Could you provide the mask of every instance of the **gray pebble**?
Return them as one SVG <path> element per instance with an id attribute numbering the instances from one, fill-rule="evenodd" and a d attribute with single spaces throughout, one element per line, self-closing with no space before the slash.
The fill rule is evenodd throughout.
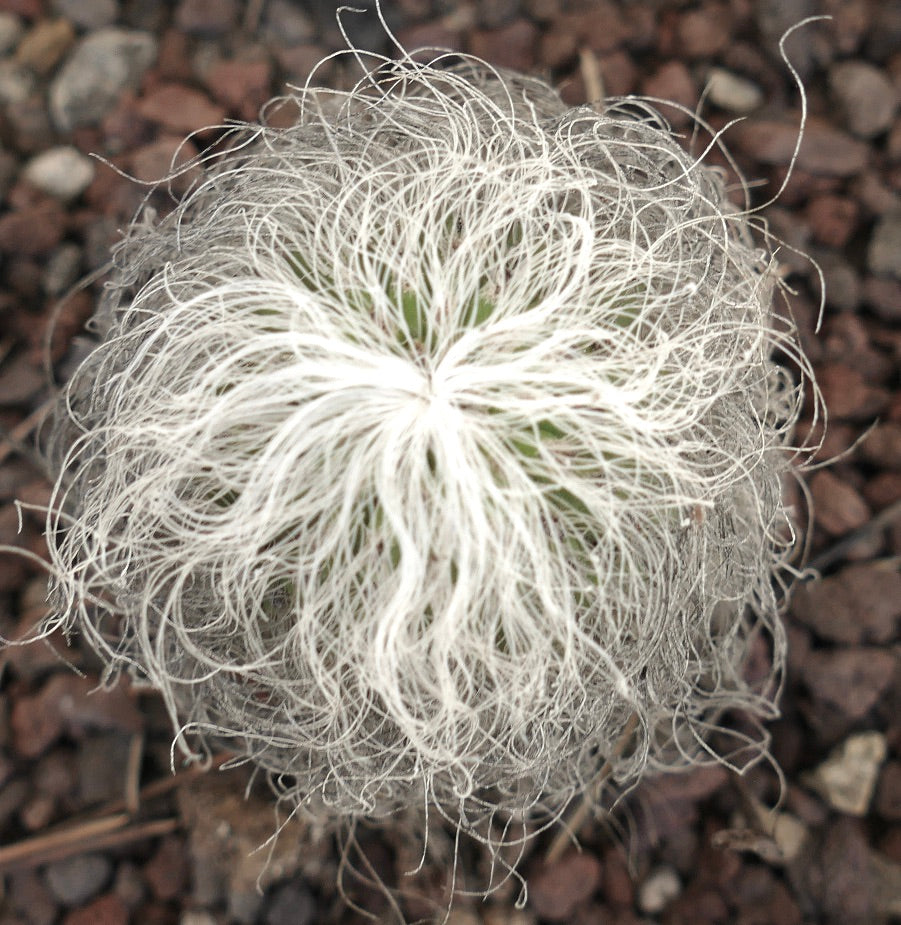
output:
<path id="1" fill-rule="evenodd" d="M 898 94 L 888 75 L 868 62 L 851 60 L 841 62 L 831 68 L 829 75 L 830 90 L 843 115 L 849 131 L 861 138 L 872 138 L 888 129 L 892 124 L 898 103 Z"/>
<path id="2" fill-rule="evenodd" d="M 64 201 L 72 200 L 81 194 L 93 180 L 95 169 L 94 161 L 83 154 L 72 146 L 58 146 L 45 151 L 31 159 L 24 168 L 23 175 L 29 183 L 48 194 Z"/>
<path id="3" fill-rule="evenodd" d="M 301 881 L 286 883 L 274 889 L 271 895 L 263 920 L 266 925 L 308 925 L 315 920 L 316 904 L 310 892 Z"/>
<path id="4" fill-rule="evenodd" d="M 287 0 L 271 0 L 266 6 L 266 11 L 262 31 L 264 38 L 286 47 L 303 44 L 311 41 L 315 35 L 315 27 L 313 22 L 306 12 L 296 4 Z"/>
<path id="5" fill-rule="evenodd" d="M 0 12 L 0 55 L 6 54 L 15 48 L 24 31 L 24 27 L 19 17 L 12 13 L 6 12 Z"/>
<path id="6" fill-rule="evenodd" d="M 36 87 L 36 78 L 32 73 L 11 59 L 2 59 L 0 63 L 0 103 L 7 105 L 25 101 Z"/>
<path id="7" fill-rule="evenodd" d="M 94 30 L 110 25 L 116 21 L 119 12 L 116 0 L 53 0 L 53 8 L 56 13 L 65 18 L 77 27 L 86 30 Z"/>
<path id="8" fill-rule="evenodd" d="M 112 871 L 112 865 L 105 856 L 97 854 L 85 854 L 75 856 L 51 863 L 46 867 L 44 875 L 45 881 L 55 899 L 63 905 L 72 907 L 81 905 L 101 891 L 109 881 Z"/>
<path id="9" fill-rule="evenodd" d="M 901 278 L 901 212 L 892 212 L 883 217 L 875 227 L 870 243 L 868 253 L 868 264 L 870 271 L 876 274 L 890 274 Z"/>
<path id="10" fill-rule="evenodd" d="M 61 244 L 49 257 L 44 267 L 42 280 L 45 292 L 52 297 L 59 296 L 68 291 L 77 280 L 80 274 L 82 256 L 81 249 L 78 245 L 70 242 Z"/>
<path id="11" fill-rule="evenodd" d="M 97 123 L 112 108 L 123 89 L 136 87 L 145 71 L 154 62 L 157 52 L 157 42 L 153 36 L 145 32 L 109 27 L 91 33 L 79 42 L 54 79 L 50 89 L 50 108 L 55 123 L 60 130 L 68 131 L 75 127 Z"/>

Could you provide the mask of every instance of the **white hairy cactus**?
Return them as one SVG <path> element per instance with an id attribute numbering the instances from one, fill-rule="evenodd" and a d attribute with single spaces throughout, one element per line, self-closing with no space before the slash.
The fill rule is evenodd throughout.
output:
<path id="1" fill-rule="evenodd" d="M 586 786 L 608 756 L 619 784 L 634 782 L 645 770 L 684 766 L 715 754 L 709 740 L 728 710 L 771 717 L 784 648 L 774 587 L 791 547 L 781 493 L 800 390 L 771 359 L 775 348 L 796 355 L 793 331 L 774 322 L 772 256 L 752 240 L 749 218 L 728 204 L 721 175 L 685 153 L 651 109 L 613 100 L 601 111 L 567 108 L 546 84 L 459 58 L 455 64 L 381 63 L 351 93 L 299 90 L 300 121 L 292 128 L 249 127 L 230 153 L 207 161 L 205 177 L 171 215 L 132 225 L 116 252 L 103 340 L 65 389 L 53 436 L 60 477 L 48 529 L 60 626 L 78 626 L 115 671 L 124 666 L 162 692 L 185 752 L 199 754 L 220 741 L 269 771 L 296 802 L 347 814 L 378 814 L 417 804 L 437 807 L 467 827 L 478 813 L 560 805 Z M 751 684 L 745 664 L 760 635 L 769 639 L 770 674 Z M 615 747 L 629 721 L 638 724 L 631 749 Z"/>

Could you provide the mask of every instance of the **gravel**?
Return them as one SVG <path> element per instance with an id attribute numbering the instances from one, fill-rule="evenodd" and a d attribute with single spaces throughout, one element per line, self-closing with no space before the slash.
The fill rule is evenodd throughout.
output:
<path id="1" fill-rule="evenodd" d="M 651 92 L 697 108 L 716 130 L 743 116 L 722 138 L 752 186 L 752 203 L 765 204 L 784 183 L 800 120 L 795 88 L 776 47 L 781 33 L 807 15 L 831 12 L 836 20 L 807 26 L 786 42 L 792 62 L 805 77 L 811 113 L 799 161 L 778 203 L 763 214 L 786 245 L 780 254 L 791 290 L 780 310 L 796 319 L 822 383 L 832 423 L 822 457 L 845 452 L 830 468 L 799 475 L 811 489 L 816 519 L 808 530 L 805 496 L 791 487 L 813 561 L 827 562 L 824 579 L 800 587 L 786 617 L 791 646 L 780 720 L 771 728 L 786 787 L 765 764 L 738 779 L 718 767 L 649 782 L 625 799 L 616 822 L 589 820 L 578 833 L 582 847 L 548 866 L 542 856 L 554 832 L 542 836 L 523 863 L 530 901 L 516 910 L 519 886 L 508 879 L 485 904 L 460 896 L 449 921 L 455 925 L 542 925 L 547 922 L 683 925 L 723 923 L 887 925 L 901 917 L 901 572 L 901 517 L 891 515 L 901 496 L 901 115 L 899 108 L 901 9 L 897 3 L 780 0 L 683 2 L 676 0 L 474 0 L 470 3 L 405 0 L 384 6 L 393 32 L 411 45 L 448 46 L 551 77 L 569 103 L 584 104 L 597 74 L 607 92 Z M 116 171 L 153 181 L 167 173 L 184 132 L 229 119 L 254 118 L 262 101 L 307 76 L 318 59 L 342 46 L 331 2 L 214 0 L 11 0 L 0 4 L 0 426 L 0 541 L 42 555 L 43 515 L 12 500 L 46 498 L 47 478 L 31 451 L 35 424 L 50 393 L 44 363 L 44 338 L 57 318 L 50 354 L 57 380 L 91 349 L 82 327 L 101 292 L 102 278 L 66 297 L 80 273 L 100 267 L 146 191 Z M 149 787 L 119 834 L 149 822 L 170 826 L 107 849 L 83 837 L 66 857 L 37 855 L 6 877 L 0 905 L 1 925 L 124 925 L 128 922 L 206 925 L 359 922 L 338 894 L 339 869 L 346 899 L 384 920 L 388 907 L 371 874 L 410 894 L 399 899 L 409 919 L 428 918 L 444 903 L 453 841 L 436 823 L 418 875 L 423 846 L 412 843 L 401 821 L 331 839 L 312 821 L 291 820 L 276 843 L 254 853 L 273 831 L 277 813 L 267 790 L 239 768 L 171 781 L 168 721 L 157 697 L 130 687 L 95 693 L 101 680 L 78 644 L 55 638 L 54 646 L 10 650 L 0 682 L 0 853 L 50 828 L 118 814 L 130 787 Z M 46 610 L 47 576 L 32 560 L 0 555 L 0 637 L 23 633 Z M 375 16 L 344 13 L 347 29 L 383 53 L 391 47 Z M 484 885 L 488 864 L 468 848 L 457 867 L 458 887 Z M 353 79 L 353 60 L 332 60 L 318 76 L 342 87 Z M 828 284 L 822 325 L 816 271 L 789 247 L 816 252 Z M 684 113 L 666 111 L 691 143 L 691 121 Z M 712 150 L 729 184 L 739 186 L 731 164 Z M 170 206 L 169 193 L 153 193 L 152 204 L 162 212 Z M 217 136 L 213 131 L 180 155 L 195 153 Z M 630 863 L 609 832 L 619 826 Z M 818 432 L 808 407 L 801 431 Z M 767 812 L 781 792 L 786 800 L 776 817 Z M 64 657 L 84 669 L 84 679 L 69 671 Z M 176 196 L 196 174 L 174 183 Z"/>

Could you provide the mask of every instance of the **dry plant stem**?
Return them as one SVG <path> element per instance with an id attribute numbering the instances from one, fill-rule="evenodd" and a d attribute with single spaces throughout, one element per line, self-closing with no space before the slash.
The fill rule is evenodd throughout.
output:
<path id="1" fill-rule="evenodd" d="M 174 818 L 140 822 L 127 827 L 128 814 L 122 814 L 89 821 L 57 832 L 31 838 L 0 848 L 0 873 L 28 868 L 32 868 L 73 856 L 125 845 L 170 834 L 179 828 L 180 822 Z"/>
<path id="2" fill-rule="evenodd" d="M 600 105 L 606 96 L 601 72 L 596 53 L 591 49 L 586 47 L 579 50 L 580 70 L 585 88 L 586 99 L 593 105 Z"/>
<path id="3" fill-rule="evenodd" d="M 638 714 L 633 713 L 626 724 L 622 734 L 615 744 L 612 754 L 605 762 L 598 774 L 579 802 L 574 812 L 560 823 L 560 827 L 544 856 L 545 864 L 550 865 L 560 859 L 569 846 L 573 844 L 575 838 L 593 811 L 599 804 L 604 784 L 613 770 L 615 759 L 621 755 L 631 742 L 639 720 Z"/>

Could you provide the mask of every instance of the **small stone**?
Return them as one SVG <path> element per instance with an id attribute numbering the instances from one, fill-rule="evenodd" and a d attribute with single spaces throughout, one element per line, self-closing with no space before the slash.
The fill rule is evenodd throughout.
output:
<path id="1" fill-rule="evenodd" d="M 282 46 L 290 46 L 304 44 L 314 39 L 316 34 L 315 24 L 302 6 L 290 0 L 270 0 L 266 5 L 261 31 L 262 38 Z"/>
<path id="2" fill-rule="evenodd" d="M 0 55 L 5 55 L 16 47 L 24 31 L 24 27 L 20 18 L 13 13 L 2 11 L 0 14 Z"/>
<path id="3" fill-rule="evenodd" d="M 79 854 L 51 863 L 45 868 L 44 876 L 51 893 L 62 905 L 71 907 L 81 905 L 101 891 L 109 881 L 112 873 L 112 866 L 106 855 L 96 854 Z"/>
<path id="4" fill-rule="evenodd" d="M 284 884 L 276 888 L 272 893 L 263 917 L 263 925 L 307 925 L 315 921 L 317 909 L 314 898 L 302 880 L 296 880 Z"/>
<path id="5" fill-rule="evenodd" d="M 146 900 L 146 891 L 140 871 L 133 863 L 126 861 L 121 861 L 117 867 L 112 890 L 122 901 L 128 909 L 136 909 Z"/>
<path id="6" fill-rule="evenodd" d="M 601 865 L 597 858 L 587 853 L 570 853 L 551 864 L 542 866 L 528 881 L 528 894 L 531 907 L 539 917 L 555 922 L 570 922 L 577 907 L 591 896 L 599 887 L 602 875 Z"/>
<path id="7" fill-rule="evenodd" d="M 37 83 L 35 75 L 11 59 L 0 60 L 0 103 L 7 105 L 27 100 L 35 89 Z"/>
<path id="8" fill-rule="evenodd" d="M 803 679 L 813 695 L 821 704 L 851 720 L 859 720 L 866 716 L 891 684 L 896 667 L 896 658 L 892 653 L 876 647 L 848 647 L 833 651 L 812 651 L 807 654 L 802 667 Z"/>
<path id="9" fill-rule="evenodd" d="M 117 18 L 119 12 L 116 0 L 53 0 L 53 9 L 60 15 L 64 17 L 77 27 L 86 31 L 96 30 L 113 24 Z"/>
<path id="10" fill-rule="evenodd" d="M 173 836 L 169 836 L 163 839 L 154 855 L 143 868 L 144 876 L 155 898 L 164 901 L 174 900 L 180 893 L 186 882 L 188 866 L 185 848 L 182 840 Z"/>
<path id="11" fill-rule="evenodd" d="M 615 51 L 599 56 L 598 63 L 601 77 L 606 96 L 611 97 L 625 96 L 634 92 L 638 79 L 638 70 L 630 55 L 624 51 Z"/>
<path id="12" fill-rule="evenodd" d="M 43 152 L 30 160 L 26 165 L 23 172 L 25 179 L 42 191 L 63 201 L 69 201 L 78 197 L 92 182 L 95 171 L 95 162 L 71 146 L 59 146 Z"/>
<path id="13" fill-rule="evenodd" d="M 271 95 L 272 66 L 266 59 L 253 61 L 223 60 L 214 64 L 206 74 L 206 84 L 215 99 L 243 118 L 250 119 L 257 118 L 261 107 L 267 102 Z"/>
<path id="14" fill-rule="evenodd" d="M 46 104 L 42 96 L 35 93 L 27 99 L 9 104 L 6 110 L 7 121 L 13 137 L 13 144 L 22 154 L 30 154 L 49 148 L 56 140 L 56 134 L 48 116 Z"/>
<path id="15" fill-rule="evenodd" d="M 901 470 L 901 422 L 888 421 L 876 425 L 867 435 L 861 446 L 861 453 L 866 460 L 880 467 L 892 470 Z"/>
<path id="16" fill-rule="evenodd" d="M 714 104 L 729 112 L 743 115 L 753 112 L 761 106 L 764 100 L 763 92 L 753 81 L 721 68 L 712 68 L 708 74 L 707 84 L 708 90 L 708 99 Z"/>
<path id="17" fill-rule="evenodd" d="M 52 82 L 49 93 L 51 114 L 58 128 L 65 132 L 79 126 L 96 124 L 112 109 L 120 93 L 126 89 L 137 87 L 144 73 L 156 57 L 157 43 L 153 36 L 145 32 L 108 27 L 89 34 L 77 44 Z"/>
<path id="18" fill-rule="evenodd" d="M 204 910 L 189 910 L 182 913 L 179 921 L 179 925 L 218 925 L 217 919 L 210 913 Z"/>
<path id="19" fill-rule="evenodd" d="M 840 536 L 862 526 L 869 520 L 870 514 L 869 507 L 856 489 L 848 483 L 843 481 L 830 471 L 822 470 L 814 475 L 810 482 L 810 489 L 813 500 L 814 517 L 817 524 L 821 529 L 834 536 Z"/>
<path id="20" fill-rule="evenodd" d="M 835 810 L 851 815 L 861 817 L 867 814 L 881 767 L 887 755 L 887 743 L 884 735 L 876 731 L 860 733 L 850 736 L 830 754 L 828 758 L 813 771 L 809 778 L 809 782 Z"/>
<path id="21" fill-rule="evenodd" d="M 897 278 L 901 278 L 901 212 L 891 212 L 881 218 L 874 229 L 867 254 L 868 267 L 871 272 L 877 274 L 889 274 Z"/>
<path id="22" fill-rule="evenodd" d="M 663 911 L 682 892 L 682 885 L 678 873 L 672 867 L 662 866 L 651 871 L 638 888 L 637 903 L 642 912 L 649 915 L 656 915 Z"/>
<path id="23" fill-rule="evenodd" d="M 674 60 L 662 64 L 642 82 L 641 93 L 647 96 L 670 101 L 679 107 L 660 104 L 660 109 L 673 126 L 680 127 L 688 124 L 693 119 L 691 115 L 698 103 L 698 89 L 687 67 L 682 61 Z"/>
<path id="24" fill-rule="evenodd" d="M 25 757 L 37 757 L 65 730 L 79 736 L 84 728 L 115 729 L 130 732 L 140 732 L 143 722 L 141 715 L 121 684 L 110 690 L 97 689 L 98 680 L 87 676 L 81 677 L 69 673 L 53 675 L 37 694 L 18 698 L 14 705 L 11 717 L 14 745 L 19 754 Z"/>
<path id="25" fill-rule="evenodd" d="M 704 4 L 698 8 L 688 10 L 679 16 L 676 27 L 676 38 L 681 52 L 690 58 L 711 57 L 721 53 L 728 45 L 731 38 L 731 19 L 728 6 L 723 3 L 711 2 Z"/>
<path id="26" fill-rule="evenodd" d="M 868 62 L 856 60 L 838 62 L 829 71 L 830 90 L 850 132 L 859 137 L 869 139 L 884 132 L 891 125 L 898 103 L 898 94 L 890 79 L 885 73 Z"/>
<path id="27" fill-rule="evenodd" d="M 849 314 L 855 311 L 860 304 L 862 289 L 859 275 L 853 265 L 839 254 L 830 253 L 819 256 L 820 265 L 823 275 L 823 284 L 826 304 L 840 312 Z M 866 406 L 884 401 L 885 395 L 876 396 L 872 389 L 866 399 Z M 820 292 L 820 281 L 816 274 L 813 278 L 815 291 Z M 863 414 L 863 404 L 859 408 L 859 413 Z"/>
<path id="28" fill-rule="evenodd" d="M 856 228 L 859 208 L 855 200 L 847 197 L 830 194 L 813 197 L 805 211 L 814 238 L 829 247 L 840 249 L 845 246 Z"/>
<path id="29" fill-rule="evenodd" d="M 110 801 L 120 798 L 123 793 L 123 781 L 122 768 L 126 766 L 132 737 L 120 732 L 85 736 L 75 756 L 74 769 L 77 775 L 78 795 L 83 804 L 87 805 Z"/>
<path id="30" fill-rule="evenodd" d="M 822 391 L 824 400 L 831 417 L 837 419 L 862 420 L 870 418 L 874 412 L 879 410 L 877 406 L 883 399 L 878 395 L 874 396 L 877 390 L 868 385 L 860 371 L 842 363 L 830 363 L 822 366 L 817 374 L 817 381 Z"/>
<path id="31" fill-rule="evenodd" d="M 517 19 L 508 25 L 498 29 L 486 30 L 476 30 L 470 34 L 470 49 L 471 53 L 498 66 L 525 72 L 530 71 L 535 65 L 538 41 L 538 29 L 533 23 L 525 19 Z"/>
<path id="32" fill-rule="evenodd" d="M 17 49 L 16 58 L 18 63 L 40 75 L 49 74 L 68 50 L 75 40 L 75 33 L 71 23 L 67 19 L 41 20 L 23 37 Z"/>
<path id="33" fill-rule="evenodd" d="M 191 142 L 175 136 L 163 136 L 157 140 L 134 151 L 131 155 L 131 171 L 136 179 L 145 183 L 160 183 L 171 176 L 172 189 L 177 193 L 183 192 L 199 174 L 200 167 L 189 168 L 186 172 L 173 176 L 173 172 L 177 172 L 199 153 L 197 147 Z"/>
<path id="34" fill-rule="evenodd" d="M 494 29 L 504 26 L 518 14 L 521 0 L 479 0 L 477 7 L 478 25 L 484 28 Z"/>
<path id="35" fill-rule="evenodd" d="M 839 574 L 799 587 L 792 600 L 791 611 L 793 616 L 812 629 L 821 639 L 846 644 L 875 643 L 888 643 L 895 637 L 897 624 L 901 616 L 901 574 L 869 563 L 846 567 Z"/>
<path id="36" fill-rule="evenodd" d="M 2 7 L 4 10 L 17 15 L 28 20 L 34 20 L 39 18 L 43 13 L 43 0 L 3 0 Z"/>
<path id="37" fill-rule="evenodd" d="M 875 807 L 877 813 L 884 819 L 894 822 L 901 822 L 901 761 L 891 761 L 883 767 L 879 780 L 876 794 Z"/>
<path id="38" fill-rule="evenodd" d="M 35 871 L 25 870 L 11 874 L 8 883 L 9 904 L 23 915 L 24 920 L 30 925 L 53 925 L 58 919 L 58 910 L 53 896 L 43 879 Z"/>
<path id="39" fill-rule="evenodd" d="M 110 894 L 99 897 L 84 907 L 72 911 L 64 919 L 61 925 L 128 925 L 129 919 L 129 912 L 122 900 L 114 894 Z"/>
<path id="40" fill-rule="evenodd" d="M 31 399 L 44 387 L 44 378 L 39 369 L 34 365 L 26 354 L 20 353 L 0 366 L 0 407 L 26 404 Z"/>
<path id="41" fill-rule="evenodd" d="M 176 26 L 187 33 L 209 37 L 217 36 L 227 32 L 235 26 L 238 14 L 238 5 L 236 0 L 181 0 L 176 10 L 175 17 Z"/>
<path id="42" fill-rule="evenodd" d="M 832 126 L 822 118 L 810 117 L 807 122 L 796 164 L 798 168 L 818 176 L 837 177 L 852 176 L 861 172 L 868 164 L 870 153 L 869 146 Z M 765 164 L 787 166 L 791 161 L 798 138 L 800 122 L 799 118 L 789 121 L 759 118 L 735 126 L 732 131 L 737 145 L 749 155 Z"/>
<path id="43" fill-rule="evenodd" d="M 839 923 L 874 923 L 872 868 L 870 862 L 870 847 L 859 820 L 840 815 L 830 827 L 822 843 L 818 858 L 821 876 L 820 889 L 813 894 L 817 896 L 819 909 L 824 921 Z"/>
<path id="44" fill-rule="evenodd" d="M 889 322 L 901 321 L 901 279 L 897 279 L 885 277 L 867 277 L 863 283 L 862 295 L 863 301 L 867 303 L 882 320 Z"/>
<path id="45" fill-rule="evenodd" d="M 433 49 L 448 48 L 460 48 L 462 41 L 462 31 L 454 28 L 443 20 L 438 19 L 410 25 L 398 32 L 398 40 L 402 46 L 408 50 L 414 60 L 428 62 L 438 53 Z M 276 55 L 283 68 L 290 72 L 291 68 L 285 63 L 284 52 L 290 49 L 277 49 Z M 314 47 L 309 45 L 302 44 L 295 47 L 299 49 Z"/>
<path id="46" fill-rule="evenodd" d="M 138 112 L 143 118 L 161 125 L 169 130 L 186 134 L 201 128 L 221 124 L 225 117 L 225 109 L 211 100 L 202 92 L 178 83 L 164 83 L 153 88 L 137 105 Z"/>
<path id="47" fill-rule="evenodd" d="M 80 274 L 82 261 L 82 250 L 77 244 L 70 242 L 64 242 L 53 251 L 45 264 L 42 279 L 44 290 L 47 294 L 54 297 L 62 295 L 77 281 Z"/>

